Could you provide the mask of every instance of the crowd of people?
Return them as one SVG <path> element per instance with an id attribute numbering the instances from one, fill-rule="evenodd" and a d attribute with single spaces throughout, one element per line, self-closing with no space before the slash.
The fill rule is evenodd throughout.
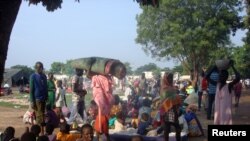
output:
<path id="1" fill-rule="evenodd" d="M 216 66 L 208 71 L 202 71 L 198 80 L 197 85 L 193 86 L 192 83 L 176 83 L 173 79 L 173 73 L 167 72 L 162 77 L 158 76 L 149 83 L 145 77 L 144 72 L 139 80 L 131 81 L 127 84 L 126 88 L 122 89 L 127 98 L 122 101 L 118 95 L 113 95 L 112 76 L 88 73 L 87 75 L 91 80 L 92 95 L 92 100 L 89 105 L 85 105 L 85 96 L 88 92 L 84 89 L 83 82 L 83 69 L 76 69 L 76 73 L 73 77 L 72 82 L 72 107 L 70 112 L 64 109 L 67 105 L 66 101 L 65 92 L 61 80 L 54 81 L 53 74 L 49 73 L 47 78 L 43 71 L 43 64 L 38 61 L 35 65 L 36 72 L 30 76 L 30 108 L 35 112 L 29 116 L 35 118 L 28 121 L 33 125 L 19 138 L 15 138 L 15 129 L 8 126 L 1 137 L 3 141 L 14 141 L 18 140 L 25 141 L 93 141 L 94 139 L 101 141 L 103 137 L 108 141 L 112 140 L 111 134 L 124 134 L 133 135 L 128 140 L 135 141 L 139 141 L 146 140 L 146 136 L 159 136 L 163 137 L 165 141 L 169 140 L 170 136 L 174 137 L 177 141 L 186 140 L 188 136 L 204 136 L 203 129 L 196 114 L 196 110 L 201 111 L 203 106 L 207 114 L 207 120 L 214 118 L 214 124 L 221 125 L 228 125 L 233 124 L 232 117 L 232 101 L 233 93 L 235 93 L 235 106 L 239 106 L 239 100 L 241 93 L 240 75 L 234 67 L 232 60 L 229 65 L 230 65 L 235 74 L 235 78 L 231 82 L 227 83 L 229 75 L 228 70 L 221 70 Z M 54 128 L 58 128 L 61 130 L 55 134 Z M 126 75 L 121 69 L 120 75 Z M 71 130 L 80 132 L 72 134 Z M 80 121 L 75 120 L 80 117 Z"/>

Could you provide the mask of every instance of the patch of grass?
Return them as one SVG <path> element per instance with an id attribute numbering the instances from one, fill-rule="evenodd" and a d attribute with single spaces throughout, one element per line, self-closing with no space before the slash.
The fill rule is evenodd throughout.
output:
<path id="1" fill-rule="evenodd" d="M 0 104 L 0 106 L 4 107 L 15 108 L 15 107 L 20 108 L 24 108 L 28 109 L 28 106 L 26 105 L 13 104 L 13 103 L 1 101 Z"/>
<path id="2" fill-rule="evenodd" d="M 19 99 L 28 99 L 29 98 L 29 94 L 18 94 L 14 96 L 16 97 L 14 98 Z"/>

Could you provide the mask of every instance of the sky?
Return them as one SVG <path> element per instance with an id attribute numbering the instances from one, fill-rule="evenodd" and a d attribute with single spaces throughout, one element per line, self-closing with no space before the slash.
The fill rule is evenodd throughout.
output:
<path id="1" fill-rule="evenodd" d="M 81 0 L 80 4 L 73 0 L 64 0 L 62 8 L 52 12 L 47 12 L 45 7 L 40 4 L 36 6 L 34 5 L 28 5 L 28 2 L 24 1 L 22 3 L 11 36 L 6 64 L 7 68 L 18 64 L 33 67 L 36 61 L 40 61 L 44 63 L 45 69 L 49 69 L 52 62 L 66 62 L 66 60 L 95 56 L 117 59 L 123 62 L 129 62 L 134 69 L 140 66 L 150 63 L 154 63 L 163 68 L 166 67 L 173 68 L 177 63 L 173 61 L 157 61 L 153 59 L 142 50 L 141 45 L 135 43 L 137 23 L 135 18 L 141 11 L 138 4 L 132 0 Z M 245 31 L 239 31 L 232 39 L 233 43 L 237 45 L 243 45 L 241 39 L 244 35 Z"/>

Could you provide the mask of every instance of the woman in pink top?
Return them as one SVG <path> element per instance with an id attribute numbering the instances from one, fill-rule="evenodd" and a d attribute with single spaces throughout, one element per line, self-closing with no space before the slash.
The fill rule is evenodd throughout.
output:
<path id="1" fill-rule="evenodd" d="M 236 77 L 232 82 L 228 83 L 226 82 L 228 78 L 229 75 L 227 70 L 222 70 L 219 75 L 219 82 L 217 83 L 217 87 L 215 99 L 215 107 L 214 120 L 214 124 L 219 125 L 231 125 L 232 123 L 232 105 L 233 89 L 235 84 L 239 82 L 240 78 L 240 76 L 236 69 L 234 67 L 233 62 L 231 62 L 232 70 L 233 68 Z"/>
<path id="2" fill-rule="evenodd" d="M 98 114 L 96 118 L 94 127 L 96 132 L 97 132 L 97 137 L 99 141 L 100 139 L 100 134 L 105 134 L 106 138 L 107 136 L 107 141 L 110 141 L 109 137 L 108 122 L 110 111 L 112 106 L 114 102 L 114 98 L 112 94 L 112 80 L 110 76 L 99 75 L 95 75 L 93 76 L 92 77 L 92 82 L 93 94 L 93 98 L 96 103 L 98 107 Z"/>

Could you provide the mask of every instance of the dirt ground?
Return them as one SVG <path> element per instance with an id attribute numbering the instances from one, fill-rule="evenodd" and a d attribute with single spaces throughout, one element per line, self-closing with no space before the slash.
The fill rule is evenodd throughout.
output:
<path id="1" fill-rule="evenodd" d="M 0 115 L 1 113 L 0 120 L 0 131 L 3 132 L 6 127 L 9 126 L 13 126 L 16 130 L 16 137 L 20 137 L 23 132 L 25 131 L 25 127 L 30 127 L 29 125 L 25 125 L 22 121 L 22 116 L 26 111 L 28 109 L 18 108 L 14 108 L 0 107 Z M 236 110 L 234 107 L 233 112 L 233 120 L 234 124 L 250 124 L 250 111 L 249 113 L 250 105 L 250 90 L 244 90 L 242 96 L 240 100 L 240 104 L 238 108 Z M 196 112 L 199 119 L 203 126 L 204 132 L 207 133 L 207 125 L 212 124 L 213 124 L 213 121 L 211 120 L 207 120 L 205 111 Z M 206 135 L 205 137 L 195 137 L 189 138 L 189 141 L 206 141 L 207 139 Z M 1 100 L 3 98 L 1 97 L 0 97 Z"/>

